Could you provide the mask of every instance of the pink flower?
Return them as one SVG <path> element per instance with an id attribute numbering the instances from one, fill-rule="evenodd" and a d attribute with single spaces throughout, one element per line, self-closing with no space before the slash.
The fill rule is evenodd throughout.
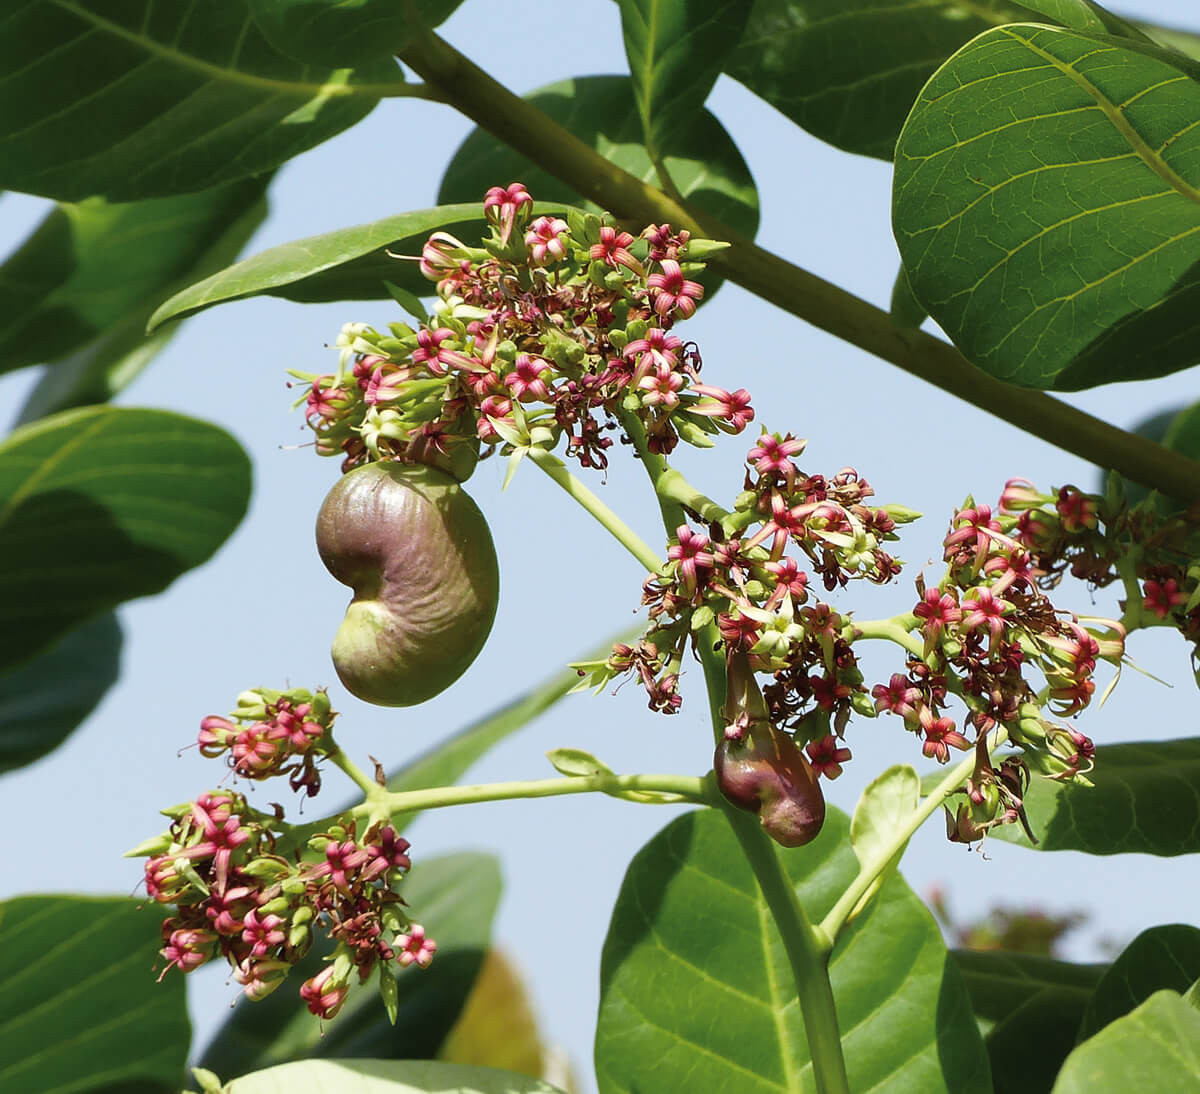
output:
<path id="1" fill-rule="evenodd" d="M 633 236 L 626 232 L 619 232 L 611 226 L 602 226 L 599 230 L 599 241 L 590 247 L 589 256 L 592 261 L 600 261 L 611 267 L 623 266 L 638 274 L 643 273 L 643 267 L 627 248 L 634 242 Z"/>
<path id="2" fill-rule="evenodd" d="M 679 262 L 665 258 L 660 264 L 662 273 L 650 275 L 647 281 L 653 306 L 658 315 L 665 317 L 672 314 L 681 318 L 689 318 L 696 311 L 696 303 L 704 294 L 704 288 L 699 283 L 684 279 Z"/>
<path id="3" fill-rule="evenodd" d="M 306 1004 L 310 1012 L 322 1019 L 331 1019 L 337 1014 L 344 1002 L 348 991 L 348 984 L 341 980 L 334 980 L 335 965 L 329 965 L 307 981 L 301 986 L 299 994 Z"/>
<path id="4" fill-rule="evenodd" d="M 1097 499 L 1084 493 L 1074 486 L 1064 486 L 1059 492 L 1055 507 L 1060 516 L 1064 530 L 1070 533 L 1075 533 L 1098 528 L 1098 508 Z"/>
<path id="5" fill-rule="evenodd" d="M 488 190 L 484 200 L 484 214 L 487 221 L 501 228 L 501 243 L 507 244 L 514 227 L 528 216 L 534 201 L 521 182 L 513 182 L 507 188 L 493 187 Z"/>
<path id="6" fill-rule="evenodd" d="M 789 435 L 782 437 L 764 432 L 755 446 L 750 449 L 747 456 L 747 463 L 752 464 L 760 475 L 775 475 L 783 478 L 789 492 L 793 489 L 798 470 L 790 457 L 799 454 L 805 450 L 806 442 Z"/>
<path id="7" fill-rule="evenodd" d="M 1180 588 L 1175 578 L 1167 578 L 1163 580 L 1147 580 L 1143 582 L 1144 599 L 1143 609 L 1152 613 L 1160 619 L 1166 619 L 1172 608 L 1186 604 L 1189 595 Z"/>
<path id="8" fill-rule="evenodd" d="M 943 593 L 936 586 L 925 589 L 923 599 L 913 608 L 913 613 L 917 618 L 925 621 L 922 629 L 929 643 L 935 642 L 943 630 L 962 619 L 962 613 L 954 596 L 949 593 Z"/>
<path id="9" fill-rule="evenodd" d="M 755 418 L 755 412 L 750 405 L 751 395 L 745 388 L 732 393 L 723 389 L 701 384 L 693 384 L 689 390 L 693 393 L 709 397 L 688 408 L 693 413 L 726 421 L 730 424 L 732 433 L 739 433 Z"/>
<path id="10" fill-rule="evenodd" d="M 172 967 L 176 967 L 186 974 L 208 961 L 213 956 L 218 936 L 213 931 L 197 929 L 178 929 L 171 932 L 164 948 L 158 952 L 169 962 L 163 972 Z"/>
<path id="11" fill-rule="evenodd" d="M 548 362 L 525 353 L 521 353 L 516 356 L 513 369 L 504 378 L 504 384 L 516 399 L 523 404 L 538 400 L 549 403 L 551 397 L 548 381 L 553 374 Z"/>
<path id="12" fill-rule="evenodd" d="M 1010 603 L 1000 598 L 995 597 L 989 588 L 976 589 L 973 597 L 964 599 L 962 603 L 963 618 L 962 626 L 967 632 L 985 628 L 991 636 L 991 646 L 995 646 L 1002 636 L 1005 628 L 1004 617 L 1013 607 Z"/>
<path id="13" fill-rule="evenodd" d="M 530 252 L 531 263 L 536 266 L 543 266 L 555 261 L 560 261 L 565 258 L 567 250 L 565 235 L 568 229 L 566 222 L 561 219 L 542 216 L 533 221 L 525 236 L 525 243 Z"/>
<path id="14" fill-rule="evenodd" d="M 709 537 L 695 533 L 685 524 L 678 527 L 676 534 L 678 543 L 668 548 L 668 559 L 677 563 L 689 594 L 694 594 L 702 578 L 706 578 L 715 563 L 714 557 L 709 549 L 710 543 Z"/>
<path id="15" fill-rule="evenodd" d="M 901 674 L 892 674 L 888 685 L 878 684 L 871 690 L 875 701 L 875 708 L 877 712 L 889 711 L 908 720 L 916 717 L 916 704 L 920 698 L 920 692 L 907 677 Z"/>
<path id="16" fill-rule="evenodd" d="M 920 727 L 925 739 L 921 750 L 925 756 L 936 759 L 940 763 L 947 763 L 949 759 L 949 746 L 965 751 L 971 747 L 966 738 L 956 730 L 954 721 L 948 717 L 934 717 L 934 712 L 928 705 L 922 705 L 919 714 Z"/>
<path id="17" fill-rule="evenodd" d="M 842 764 L 853 758 L 849 748 L 839 747 L 838 739 L 832 733 L 807 745 L 805 750 L 808 755 L 813 770 L 831 780 L 836 779 L 842 772 Z"/>
<path id="18" fill-rule="evenodd" d="M 258 910 L 252 910 L 245 915 L 242 934 L 243 941 L 251 946 L 251 955 L 256 958 L 264 957 L 270 949 L 283 943 L 286 938 L 284 931 L 278 928 L 284 922 L 279 916 L 271 914 L 260 916 Z"/>
<path id="19" fill-rule="evenodd" d="M 428 968 L 438 947 L 436 942 L 426 936 L 425 929 L 420 924 L 412 924 L 407 934 L 397 935 L 396 944 L 401 948 L 397 959 L 402 966 L 407 967 L 415 963 L 422 968 Z"/>
<path id="20" fill-rule="evenodd" d="M 665 365 L 659 365 L 653 373 L 642 378 L 637 385 L 638 389 L 643 392 L 642 399 L 643 405 L 650 406 L 660 405 L 667 408 L 672 408 L 679 404 L 678 392 L 683 388 L 684 378 Z"/>

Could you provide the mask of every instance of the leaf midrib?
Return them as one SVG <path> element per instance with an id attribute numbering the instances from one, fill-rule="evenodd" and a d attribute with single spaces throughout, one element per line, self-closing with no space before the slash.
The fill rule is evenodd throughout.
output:
<path id="1" fill-rule="evenodd" d="M 1089 95 L 1143 162 L 1179 194 L 1194 203 L 1200 204 L 1200 190 L 1184 181 L 1141 136 L 1125 116 L 1122 109 L 1114 104 L 1106 95 L 1081 72 L 1072 65 L 1064 62 L 1034 42 L 1032 38 L 1017 33 L 1009 26 L 998 27 L 999 32 L 1027 48 Z M 1035 27 L 1036 32 L 1055 34 L 1067 33 L 1043 27 Z M 1106 51 L 1121 52 L 1117 47 L 1113 46 Z M 1082 35 L 1071 35 L 1076 38 L 1087 38 Z"/>

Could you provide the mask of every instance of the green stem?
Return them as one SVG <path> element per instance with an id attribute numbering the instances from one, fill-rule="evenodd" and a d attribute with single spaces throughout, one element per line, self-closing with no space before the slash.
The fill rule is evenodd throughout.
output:
<path id="1" fill-rule="evenodd" d="M 678 474 L 669 470 L 665 457 L 650 450 L 643 425 L 636 415 L 626 410 L 618 410 L 617 415 L 622 427 L 633 442 L 635 448 L 644 467 L 652 482 L 656 484 L 667 474 Z M 668 537 L 674 535 L 679 526 L 685 522 L 685 516 L 681 506 L 673 499 L 656 490 L 656 494 L 665 529 Z"/>
<path id="2" fill-rule="evenodd" d="M 369 776 L 350 759 L 340 746 L 334 749 L 328 756 L 329 760 L 349 777 L 363 792 L 367 800 L 373 804 L 382 794 L 386 793 L 385 789 Z"/>
<path id="3" fill-rule="evenodd" d="M 903 615 L 887 619 L 863 621 L 853 620 L 848 626 L 854 633 L 854 638 L 877 639 L 884 639 L 899 645 L 915 657 L 920 658 L 924 656 L 924 644 L 904 625 L 910 621 L 913 626 L 917 620 L 910 612 Z"/>
<path id="4" fill-rule="evenodd" d="M 533 446 L 528 449 L 528 457 L 558 485 L 591 515 L 649 571 L 656 572 L 662 565 L 662 558 L 643 541 L 602 501 L 571 473 L 559 458 L 547 450 Z"/>
<path id="5" fill-rule="evenodd" d="M 666 195 L 624 171 L 495 80 L 432 31 L 419 30 L 399 58 L 446 97 L 446 102 L 501 140 L 630 226 L 665 222 L 733 245 L 712 259 L 731 280 L 790 313 L 1023 430 L 1101 466 L 1111 468 L 1136 481 L 1182 499 L 1200 498 L 1200 464 L 1135 434 L 1128 433 L 1045 394 L 1005 384 L 972 365 L 954 347 L 920 330 L 897 327 L 883 310 L 761 248 L 707 214 L 693 214 Z"/>
<path id="6" fill-rule="evenodd" d="M 849 1090 L 835 1004 L 828 972 L 828 954 L 832 946 L 822 927 L 812 925 L 798 899 L 794 887 L 784 871 L 774 844 L 763 832 L 753 817 L 727 805 L 725 814 L 755 875 L 768 907 L 781 935 L 794 978 L 813 1066 L 818 1094 L 849 1094 Z"/>
<path id="7" fill-rule="evenodd" d="M 853 882 L 843 893 L 819 926 L 831 947 L 862 898 L 875 881 L 887 870 L 915 832 L 967 778 L 974 769 L 977 759 L 973 753 L 953 767 L 937 786 L 901 824 L 892 831 L 886 843 L 862 866 Z M 1006 732 L 998 729 L 989 748 L 989 755 L 1007 740 Z"/>

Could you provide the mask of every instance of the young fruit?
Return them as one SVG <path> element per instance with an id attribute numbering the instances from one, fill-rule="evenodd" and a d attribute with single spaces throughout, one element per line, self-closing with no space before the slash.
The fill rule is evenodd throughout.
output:
<path id="1" fill-rule="evenodd" d="M 803 846 L 817 837 L 825 819 L 825 801 L 816 775 L 807 759 L 789 735 L 776 729 L 767 721 L 752 722 L 742 739 L 722 738 L 716 749 L 714 764 L 718 785 L 725 798 L 739 808 L 758 814 L 762 828 L 785 848 Z"/>
<path id="2" fill-rule="evenodd" d="M 406 706 L 421 703 L 445 690 L 466 671 L 481 649 L 491 629 L 499 597 L 499 571 L 493 542 L 484 515 L 454 478 L 429 466 L 376 461 L 345 474 L 328 494 L 317 517 L 316 536 L 319 555 L 332 575 L 355 592 L 334 641 L 331 655 L 340 680 L 354 696 L 377 705 Z"/>

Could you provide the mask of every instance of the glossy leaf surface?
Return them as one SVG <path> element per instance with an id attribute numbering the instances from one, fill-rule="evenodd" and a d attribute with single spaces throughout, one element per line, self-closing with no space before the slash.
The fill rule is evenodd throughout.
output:
<path id="1" fill-rule="evenodd" d="M 1131 1013 L 1119 1019 L 1079 1046 L 1070 1054 L 1053 1088 L 1054 1094 L 1127 1094 L 1131 1091 L 1153 1091 L 1157 1094 L 1188 1094 L 1200 1088 L 1200 1013 L 1174 992 L 1163 991 L 1155 994 Z"/>
<path id="2" fill-rule="evenodd" d="M 1096 748 L 1095 768 L 1088 776 L 1095 785 L 1090 788 L 1034 777 L 1023 800 L 1030 823 L 1041 851 L 1076 850 L 1099 855 L 1135 852 L 1167 856 L 1200 852 L 1200 738 L 1186 738 L 1172 741 L 1109 745 Z M 1019 825 L 1006 825 L 992 829 L 990 837 L 1030 846 Z"/>
<path id="3" fill-rule="evenodd" d="M 153 970 L 159 959 L 161 918 L 132 899 L 50 895 L 19 897 L 0 903 L 0 976 L 8 988 L 0 999 L 0 1088 L 7 1094 L 67 1094 L 90 1091 L 135 1091 L 139 1094 L 164 1094 L 181 1089 L 190 1036 L 183 977 L 168 977 L 156 985 Z"/>
<path id="4" fill-rule="evenodd" d="M 384 59 L 400 51 L 411 40 L 410 5 L 392 0 L 249 0 L 250 10 L 258 27 L 273 46 L 281 52 L 300 61 L 336 67 L 351 66 Z M 434 26 L 449 16 L 462 0 L 418 0 L 414 7 L 424 25 Z"/>
<path id="5" fill-rule="evenodd" d="M 892 223 L 914 294 L 971 361 L 1001 379 L 1025 386 L 1069 390 L 1169 373 L 1200 360 L 1200 127 L 1200 89 L 1194 64 L 1178 54 L 1112 38 L 1043 26 L 1011 25 L 987 32 L 956 53 L 924 87 L 897 144 Z"/>
<path id="6" fill-rule="evenodd" d="M 618 0 L 626 53 L 632 77 L 632 86 L 646 145 L 653 156 L 670 145 L 673 132 L 690 124 L 697 110 L 703 105 L 714 85 L 731 46 L 739 40 L 751 7 L 750 3 L 731 3 L 721 0 Z"/>
<path id="7" fill-rule="evenodd" d="M 106 407 L 69 411 L 15 431 L 0 447 L 0 596 L 6 604 L 7 625 L 0 634 L 0 667 L 14 665 L 38 653 L 80 623 L 129 599 L 159 592 L 182 573 L 208 559 L 236 527 L 246 510 L 250 489 L 249 459 L 234 439 L 213 425 L 167 412 Z"/>
<path id="8" fill-rule="evenodd" d="M 69 632 L 53 646 L 31 660 L 0 673 L 0 774 L 31 763 L 59 746 L 93 710 L 119 675 L 122 633 L 114 614 L 106 613 Z"/>
<path id="9" fill-rule="evenodd" d="M 562 1094 L 556 1088 L 540 1080 L 495 1070 L 433 1061 L 396 1061 L 374 1060 L 335 1061 L 310 1060 L 277 1066 L 236 1080 L 228 1086 L 227 1094 L 500 1094 Z"/>
<path id="10" fill-rule="evenodd" d="M 668 825 L 636 855 L 626 875 L 603 950 L 596 1066 L 600 1092 L 653 1090 L 657 1094 L 738 1091 L 742 1094 L 816 1090 L 791 970 L 764 900 L 735 836 L 718 810 L 689 813 Z M 990 1091 L 986 1058 L 962 983 L 930 914 L 897 874 L 890 876 L 869 908 L 845 931 L 831 957 L 831 971 L 851 1089 L 928 1094 Z M 858 871 L 846 816 L 830 808 L 821 836 L 807 846 L 780 854 L 809 918 L 819 920 Z"/>
<path id="11" fill-rule="evenodd" d="M 394 1028 L 389 1022 L 374 981 L 353 990 L 338 1015 L 324 1024 L 314 1019 L 297 993 L 303 980 L 319 971 L 331 945 L 317 946 L 289 975 L 288 982 L 257 1004 L 240 1001 L 202 1055 L 200 1063 L 225 1079 L 305 1057 L 421 1059 L 435 1056 L 469 995 L 489 945 L 491 926 L 502 888 L 498 865 L 491 855 L 462 853 L 416 862 L 402 887 L 413 919 L 426 925 L 440 947 L 430 968 L 397 970 L 399 1020 Z"/>
<path id="12" fill-rule="evenodd" d="M 1073 1048 L 1085 1008 L 1107 968 L 1103 965 L 1079 965 L 1036 955 L 995 951 L 955 950 L 952 955 L 963 975 L 976 1016 L 985 1032 L 995 1094 L 1043 1094 L 1050 1090 L 1063 1060 Z"/>
<path id="13" fill-rule="evenodd" d="M 860 863 L 865 866 L 881 853 L 892 835 L 918 807 L 920 795 L 920 779 L 915 769 L 907 765 L 894 765 L 883 772 L 866 787 L 856 806 L 850 825 L 851 844 Z M 858 904 L 860 910 L 878 891 L 886 875 L 880 875 Z M 904 851 L 902 847 L 893 858 L 892 870 Z"/>
<path id="14" fill-rule="evenodd" d="M 1083 1017 L 1079 1030 L 1079 1040 L 1085 1040 L 1130 1011 L 1159 990 L 1168 989 L 1183 994 L 1200 976 L 1200 929 L 1186 924 L 1170 924 L 1151 928 L 1141 933 L 1118 956 L 1096 988 Z"/>
<path id="15" fill-rule="evenodd" d="M 390 299 L 387 281 L 417 295 L 429 296 L 435 286 L 420 274 L 416 261 L 406 261 L 395 256 L 417 256 L 433 231 L 446 231 L 475 246 L 486 229 L 482 214 L 481 196 L 473 203 L 412 212 L 287 243 L 256 254 L 186 288 L 167 301 L 152 316 L 148 327 L 153 330 L 168 320 L 183 317 L 221 303 L 265 294 L 304 303 L 344 300 Z M 557 205 L 540 211 L 562 211 Z"/>
<path id="16" fill-rule="evenodd" d="M 661 150 L 669 173 L 681 193 L 702 209 L 752 238 L 758 223 L 758 200 L 752 177 L 733 140 L 711 113 L 697 109 L 690 125 L 673 131 Z M 591 76 L 553 84 L 524 96 L 527 100 L 611 162 L 644 181 L 657 185 L 657 176 L 646 149 L 630 79 L 624 77 Z M 445 172 L 439 192 L 439 203 L 478 201 L 490 186 L 520 178 L 535 199 L 595 208 L 569 187 L 486 132 L 476 129 L 459 148 Z"/>
<path id="17" fill-rule="evenodd" d="M 353 72 L 303 65 L 273 50 L 250 18 L 247 0 L 227 0 L 205 6 L 203 19 L 186 0 L 28 0 L 7 7 L 0 23 L 0 186 L 73 202 L 96 194 L 117 202 L 196 191 L 264 173 L 357 122 L 373 108 L 381 94 L 394 93 L 403 78 L 391 60 Z"/>

